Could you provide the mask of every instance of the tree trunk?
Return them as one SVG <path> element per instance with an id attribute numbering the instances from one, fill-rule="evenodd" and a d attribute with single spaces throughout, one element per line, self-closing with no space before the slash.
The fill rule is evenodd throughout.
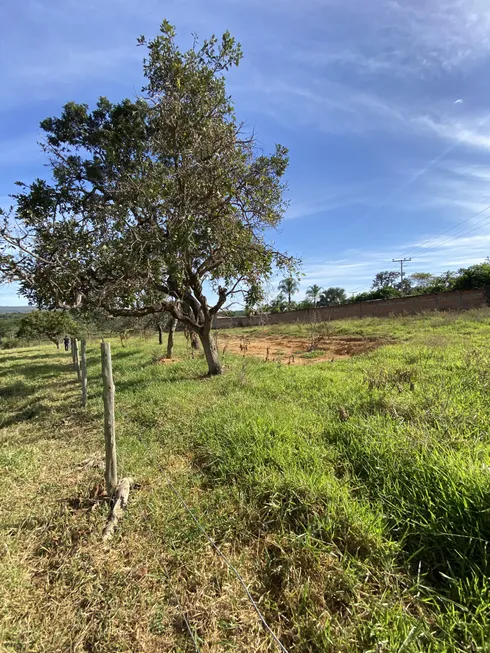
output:
<path id="1" fill-rule="evenodd" d="M 163 343 L 163 329 L 161 325 L 159 324 L 157 328 L 158 328 L 159 345 L 162 345 Z"/>
<path id="2" fill-rule="evenodd" d="M 190 332 L 191 348 L 194 350 L 199 350 L 199 336 L 193 331 Z"/>
<path id="3" fill-rule="evenodd" d="M 55 341 L 56 346 L 59 351 L 60 344 L 59 341 Z"/>
<path id="4" fill-rule="evenodd" d="M 211 329 L 204 327 L 203 333 L 199 335 L 203 348 L 208 366 L 208 372 L 209 376 L 222 374 L 223 370 L 222 366 L 219 360 L 218 350 L 214 339 L 211 333 Z"/>
<path id="5" fill-rule="evenodd" d="M 167 348 L 166 359 L 172 359 L 172 354 L 174 342 L 174 334 L 176 329 L 177 323 L 177 319 L 172 317 L 169 326 L 168 339 L 167 344 Z"/>

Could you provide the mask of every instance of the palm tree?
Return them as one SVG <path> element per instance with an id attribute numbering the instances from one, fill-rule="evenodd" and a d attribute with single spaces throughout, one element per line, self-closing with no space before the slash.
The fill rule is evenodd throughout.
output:
<path id="1" fill-rule="evenodd" d="M 317 306 L 317 300 L 322 290 L 322 288 L 316 284 L 314 284 L 307 289 L 306 294 L 307 297 L 311 298 L 315 307 Z"/>
<path id="2" fill-rule="evenodd" d="M 282 280 L 279 285 L 278 290 L 286 294 L 288 299 L 288 310 L 291 306 L 291 299 L 292 295 L 299 291 L 299 284 L 297 280 L 290 276 Z"/>
<path id="3" fill-rule="evenodd" d="M 339 305 L 347 302 L 347 296 L 345 290 L 341 288 L 337 287 L 330 287 L 322 292 L 320 296 L 320 306 L 324 306 Z"/>

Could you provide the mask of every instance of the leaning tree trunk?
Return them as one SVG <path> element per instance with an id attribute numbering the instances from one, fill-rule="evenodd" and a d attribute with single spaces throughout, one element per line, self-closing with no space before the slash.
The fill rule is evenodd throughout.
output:
<path id="1" fill-rule="evenodd" d="M 215 340 L 212 336 L 210 327 L 205 326 L 203 330 L 199 335 L 203 348 L 208 366 L 208 372 L 209 376 L 222 374 L 223 370 L 222 366 L 219 360 L 219 355 Z"/>
<path id="2" fill-rule="evenodd" d="M 159 324 L 157 328 L 158 328 L 159 345 L 162 345 L 163 343 L 163 329 L 161 325 Z"/>
<path id="3" fill-rule="evenodd" d="M 173 351 L 174 339 L 174 334 L 176 329 L 177 323 L 177 319 L 172 317 L 169 326 L 168 338 L 167 345 L 167 349 L 166 358 L 171 360 Z"/>

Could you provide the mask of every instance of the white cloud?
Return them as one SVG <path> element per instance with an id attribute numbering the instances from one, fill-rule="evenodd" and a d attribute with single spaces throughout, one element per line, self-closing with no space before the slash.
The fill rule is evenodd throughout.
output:
<path id="1" fill-rule="evenodd" d="M 418 1 L 379 0 L 370 3 L 363 0 L 352 0 L 348 3 L 337 0 L 326 3 L 313 1 L 306 3 L 312 20 L 318 22 L 319 14 L 335 16 L 336 20 L 324 22 L 322 35 L 299 57 L 323 66 L 345 66 L 359 73 L 368 74 L 411 75 L 419 77 L 435 75 L 471 64 L 487 56 L 489 49 L 490 23 L 490 9 L 486 0 L 432 0 Z M 340 42 L 338 31 L 350 44 Z"/>
<path id="2" fill-rule="evenodd" d="M 376 273 L 382 270 L 399 270 L 398 266 L 392 262 L 393 252 L 400 252 L 400 256 L 410 255 L 413 260 L 406 265 L 406 274 L 423 271 L 439 274 L 449 269 L 456 269 L 482 262 L 490 253 L 490 222 L 478 227 L 478 233 L 471 233 L 472 225 L 467 226 L 468 231 L 458 236 L 452 236 L 450 232 L 443 236 L 437 237 L 422 247 L 430 235 L 416 242 L 404 243 L 386 250 L 350 250 L 342 253 L 344 258 L 322 261 L 305 259 L 304 268 L 305 276 L 301 284 L 301 292 L 304 293 L 307 287 L 315 283 L 323 287 L 338 286 L 345 288 L 348 293 L 368 290 Z"/>

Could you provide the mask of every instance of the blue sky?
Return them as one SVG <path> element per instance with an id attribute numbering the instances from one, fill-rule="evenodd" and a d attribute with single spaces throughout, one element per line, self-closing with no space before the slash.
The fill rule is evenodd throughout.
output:
<path id="1" fill-rule="evenodd" d="M 406 270 L 437 272 L 480 261 L 490 254 L 490 209 L 457 227 L 458 223 L 490 205 L 490 2 L 484 0 L 209 0 L 138 0 L 27 0 L 2 5 L 2 38 L 0 42 L 0 205 L 8 207 L 15 180 L 29 181 L 46 173 L 38 144 L 40 119 L 59 114 L 62 105 L 70 100 L 93 104 L 100 94 L 115 100 L 136 95 L 142 86 L 141 61 L 143 50 L 135 45 L 138 35 L 154 36 L 163 17 L 176 25 L 181 43 L 190 45 L 192 31 L 203 37 L 229 29 L 242 43 L 245 57 L 240 67 L 229 76 L 229 89 L 235 99 L 238 116 L 254 129 L 265 151 L 278 142 L 290 148 L 289 191 L 290 207 L 280 231 L 275 237 L 276 244 L 303 259 L 302 290 L 314 282 L 324 287 L 340 285 L 350 291 L 366 289 L 377 270 L 393 268 L 392 257 L 413 256 Z M 24 304 L 12 287 L 0 287 L 0 305 Z"/>

